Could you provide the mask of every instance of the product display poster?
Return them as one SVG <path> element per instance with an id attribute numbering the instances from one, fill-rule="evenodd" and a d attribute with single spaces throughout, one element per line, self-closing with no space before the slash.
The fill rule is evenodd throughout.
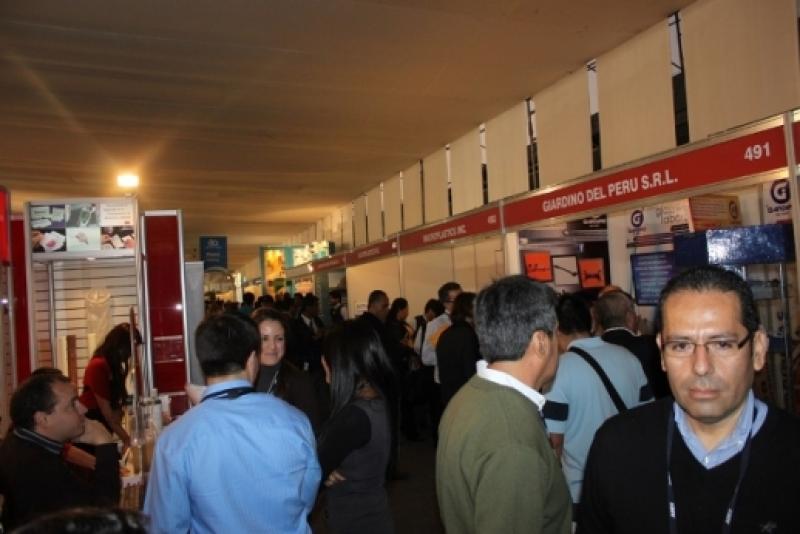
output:
<path id="1" fill-rule="evenodd" d="M 554 281 L 557 286 L 572 286 L 579 285 L 580 281 L 576 256 L 560 256 L 552 258 Z"/>
<path id="2" fill-rule="evenodd" d="M 134 212 L 132 203 L 125 200 L 103 203 L 99 207 L 99 224 L 102 226 L 132 226 L 134 223 Z"/>
<path id="3" fill-rule="evenodd" d="M 580 258 L 578 261 L 580 281 L 581 287 L 585 289 L 592 288 L 602 288 L 606 286 L 605 273 L 605 263 L 604 258 Z"/>
<path id="4" fill-rule="evenodd" d="M 684 199 L 653 206 L 631 210 L 628 217 L 627 242 L 627 247 L 636 247 L 670 243 L 674 234 L 693 232 L 690 204 L 688 199 Z"/>
<path id="5" fill-rule="evenodd" d="M 715 228 L 735 226 L 741 225 L 741 211 L 738 196 L 734 195 L 720 195 L 710 194 L 690 198 L 689 201 L 694 232 Z"/>
<path id="6" fill-rule="evenodd" d="M 553 275 L 551 263 L 550 253 L 545 251 L 524 252 L 525 267 L 527 276 L 531 279 L 543 282 L 549 282 L 553 280 Z"/>
<path id="7" fill-rule="evenodd" d="M 790 223 L 792 219 L 791 212 L 791 197 L 789 183 L 787 179 L 781 179 L 762 184 L 762 192 L 764 220 L 765 224 L 784 223 Z"/>
<path id="8" fill-rule="evenodd" d="M 657 305 L 663 288 L 676 272 L 673 252 L 655 252 L 644 254 L 634 254 L 630 256 L 636 301 L 640 305 Z"/>
<path id="9" fill-rule="evenodd" d="M 136 246 L 135 223 L 135 207 L 133 199 L 77 199 L 73 201 L 39 202 L 29 205 L 28 215 L 31 244 L 31 252 L 38 258 L 56 259 L 86 255 L 87 257 L 132 255 Z"/>

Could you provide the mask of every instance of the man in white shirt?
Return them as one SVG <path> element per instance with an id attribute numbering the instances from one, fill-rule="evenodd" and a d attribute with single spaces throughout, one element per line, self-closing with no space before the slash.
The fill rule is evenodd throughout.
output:
<path id="1" fill-rule="evenodd" d="M 450 316 L 456 297 L 463 291 L 458 283 L 452 281 L 444 284 L 438 289 L 438 299 L 444 307 L 445 311 L 428 323 L 426 327 L 420 355 L 423 366 L 425 384 L 434 441 L 438 440 L 438 427 L 442 409 L 441 395 L 436 364 L 436 346 L 441 335 L 451 324 Z"/>

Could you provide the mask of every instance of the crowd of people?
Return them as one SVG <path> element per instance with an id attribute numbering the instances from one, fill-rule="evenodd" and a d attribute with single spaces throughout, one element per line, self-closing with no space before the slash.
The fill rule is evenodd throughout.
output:
<path id="1" fill-rule="evenodd" d="M 350 320 L 341 290 L 330 292 L 330 316 L 322 321 L 318 297 L 311 294 L 275 299 L 247 295 L 241 306 L 213 307 L 196 331 L 196 355 L 207 382 L 195 405 L 164 430 L 156 445 L 142 516 L 149 532 L 310 532 L 309 516 L 321 513 L 330 533 L 392 533 L 395 529 L 385 483 L 405 476 L 398 468 L 400 435 L 409 440 L 430 439 L 436 446 L 436 490 L 442 525 L 447 533 L 699 533 L 800 532 L 792 504 L 800 501 L 800 421 L 753 396 L 753 375 L 764 366 L 768 343 L 749 285 L 735 273 L 714 267 L 698 267 L 675 276 L 661 292 L 654 335 L 640 334 L 633 299 L 612 285 L 597 293 L 556 294 L 550 287 L 518 275 L 495 280 L 476 295 L 448 281 L 411 322 L 409 302 L 378 289 L 369 294 L 365 313 Z M 0 449 L 0 490 L 5 498 L 2 521 L 6 529 L 54 519 L 45 514 L 61 511 L 72 520 L 93 515 L 74 506 L 115 506 L 119 493 L 118 453 L 111 434 L 130 444 L 118 421 L 130 348 L 130 326 L 114 328 L 89 364 L 82 396 L 59 371 L 42 369 L 21 384 L 11 401 L 12 428 Z M 80 442 L 92 447 L 76 453 Z"/>

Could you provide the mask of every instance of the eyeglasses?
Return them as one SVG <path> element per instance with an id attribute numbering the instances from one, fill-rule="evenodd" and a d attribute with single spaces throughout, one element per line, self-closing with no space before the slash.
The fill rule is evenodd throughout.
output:
<path id="1" fill-rule="evenodd" d="M 666 341 L 663 345 L 664 354 L 670 357 L 681 358 L 693 355 L 697 347 L 702 345 L 708 354 L 715 357 L 728 357 L 736 355 L 748 342 L 752 340 L 754 332 L 750 331 L 740 342 L 734 339 L 716 339 L 701 343 L 685 340 L 674 340 Z"/>

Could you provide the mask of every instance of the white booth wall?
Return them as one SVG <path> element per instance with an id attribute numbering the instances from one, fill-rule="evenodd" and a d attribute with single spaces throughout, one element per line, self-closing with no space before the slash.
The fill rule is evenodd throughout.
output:
<path id="1" fill-rule="evenodd" d="M 369 293 L 376 289 L 381 289 L 386 292 L 390 299 L 398 296 L 400 292 L 399 273 L 399 259 L 395 256 L 347 268 L 346 273 L 348 300 L 348 312 L 350 318 L 354 318 L 359 314 L 366 310 Z"/>
<path id="2" fill-rule="evenodd" d="M 412 316 L 422 313 L 427 299 L 436 298 L 438 289 L 444 282 L 455 281 L 461 284 L 464 290 L 476 292 L 496 278 L 503 276 L 506 270 L 501 236 L 477 239 L 473 242 L 423 250 L 347 268 L 346 274 L 347 280 L 348 306 L 351 317 L 355 317 L 360 308 L 366 308 L 368 296 L 372 290 L 381 289 L 392 299 L 401 296 L 408 300 Z"/>

